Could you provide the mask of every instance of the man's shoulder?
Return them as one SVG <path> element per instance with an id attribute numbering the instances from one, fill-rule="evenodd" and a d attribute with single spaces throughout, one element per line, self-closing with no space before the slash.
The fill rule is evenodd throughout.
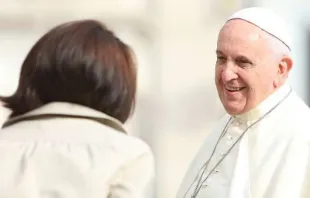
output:
<path id="1" fill-rule="evenodd" d="M 305 114 L 306 115 L 310 115 L 310 109 L 308 105 L 303 99 L 299 97 L 297 93 L 293 92 L 292 94 L 284 104 L 282 109 L 288 111 L 293 115 L 297 113 Z M 292 111 L 293 110 L 295 111 Z"/>
<path id="2" fill-rule="evenodd" d="M 267 119 L 268 125 L 272 127 L 276 126 L 277 130 L 282 137 L 287 137 L 295 139 L 304 139 L 302 140 L 310 142 L 310 108 L 297 94 L 293 92 L 293 93 L 283 105 L 281 105 L 279 109 L 273 113 L 271 115 L 270 119 Z"/>
<path id="3" fill-rule="evenodd" d="M 304 127 L 309 125 L 310 123 L 310 109 L 308 105 L 299 97 L 295 94 L 294 94 L 286 104 L 285 102 L 281 109 L 275 116 L 282 120 L 281 123 L 283 125 L 291 125 L 297 127 Z"/>

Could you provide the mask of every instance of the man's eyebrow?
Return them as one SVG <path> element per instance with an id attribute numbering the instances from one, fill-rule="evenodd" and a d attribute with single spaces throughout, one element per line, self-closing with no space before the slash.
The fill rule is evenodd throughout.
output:
<path id="1" fill-rule="evenodd" d="M 243 55 L 238 55 L 240 56 L 237 56 L 236 60 L 241 61 L 247 62 L 251 64 L 253 64 L 253 62 L 247 57 Z"/>
<path id="2" fill-rule="evenodd" d="M 216 54 L 220 55 L 224 55 L 223 54 L 220 50 L 216 50 Z"/>

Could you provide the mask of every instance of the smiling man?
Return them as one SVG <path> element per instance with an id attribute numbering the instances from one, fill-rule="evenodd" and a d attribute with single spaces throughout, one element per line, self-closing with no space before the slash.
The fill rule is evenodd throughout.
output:
<path id="1" fill-rule="evenodd" d="M 253 7 L 241 10 L 233 14 L 226 22 L 219 32 L 216 52 L 217 58 L 215 69 L 216 76 L 215 81 L 219 97 L 227 113 L 225 117 L 220 121 L 215 129 L 208 137 L 192 163 L 182 183 L 177 198 L 310 198 L 310 130 L 308 126 L 310 122 L 310 111 L 308 107 L 295 93 L 286 81 L 293 66 L 293 61 L 291 55 L 291 40 L 284 21 L 272 11 L 265 8 Z"/>

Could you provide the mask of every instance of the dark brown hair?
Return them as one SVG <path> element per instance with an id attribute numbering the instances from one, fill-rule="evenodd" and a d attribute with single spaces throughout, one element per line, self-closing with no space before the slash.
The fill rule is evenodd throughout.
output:
<path id="1" fill-rule="evenodd" d="M 79 104 L 89 107 L 107 114 L 115 118 L 124 123 L 127 120 L 134 108 L 136 89 L 136 67 L 134 59 L 134 55 L 129 46 L 124 43 L 118 38 L 102 24 L 95 20 L 80 20 L 59 25 L 48 32 L 33 46 L 22 65 L 18 87 L 16 92 L 12 96 L 6 97 L 0 97 L 6 106 L 12 110 L 11 118 L 28 112 L 51 102 L 66 102 Z"/>

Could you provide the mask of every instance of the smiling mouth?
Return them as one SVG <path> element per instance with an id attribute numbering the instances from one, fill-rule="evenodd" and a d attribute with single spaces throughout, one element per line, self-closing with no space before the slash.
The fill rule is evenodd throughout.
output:
<path id="1" fill-rule="evenodd" d="M 237 92 L 242 90 L 246 88 L 244 87 L 235 87 L 225 86 L 225 89 L 230 92 Z"/>

